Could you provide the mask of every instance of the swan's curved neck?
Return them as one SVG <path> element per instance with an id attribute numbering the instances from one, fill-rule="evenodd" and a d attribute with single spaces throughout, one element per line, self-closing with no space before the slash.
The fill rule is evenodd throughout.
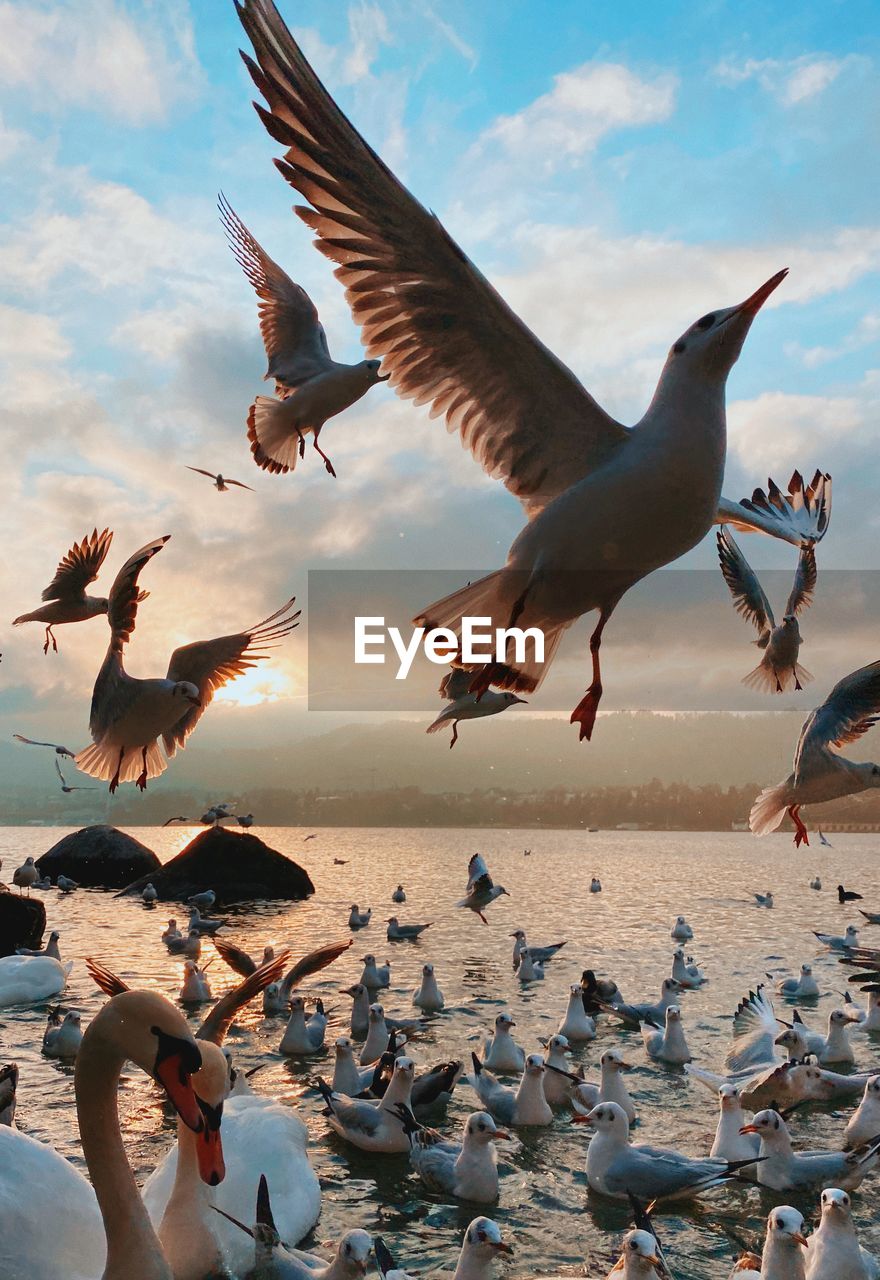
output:
<path id="1" fill-rule="evenodd" d="M 174 1280 L 151 1224 L 127 1159 L 120 1132 L 117 1099 L 119 1079 L 125 1059 L 118 1049 L 101 1036 L 85 1037 L 78 1054 L 75 1073 L 77 1112 L 83 1150 L 104 1224 L 107 1242 L 107 1260 L 102 1280 Z"/>

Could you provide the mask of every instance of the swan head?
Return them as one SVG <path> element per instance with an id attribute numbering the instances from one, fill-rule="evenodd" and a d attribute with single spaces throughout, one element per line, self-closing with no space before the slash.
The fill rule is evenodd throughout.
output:
<path id="1" fill-rule="evenodd" d="M 203 1120 L 203 1128 L 195 1138 L 199 1171 L 202 1181 L 211 1186 L 217 1186 L 225 1177 L 225 1166 L 220 1133 L 224 1101 L 229 1091 L 229 1065 L 222 1049 L 212 1042 L 197 1040 L 197 1044 L 201 1057 L 201 1066 L 191 1079 Z"/>
<path id="2" fill-rule="evenodd" d="M 121 1061 L 130 1060 L 152 1077 L 163 1088 L 184 1124 L 198 1134 L 204 1123 L 191 1078 L 202 1066 L 202 1054 L 183 1017 L 167 999 L 155 991 L 123 991 L 110 999 L 92 1021 L 84 1037 L 77 1064 L 77 1074 L 89 1072 L 89 1048 L 117 1055 Z"/>

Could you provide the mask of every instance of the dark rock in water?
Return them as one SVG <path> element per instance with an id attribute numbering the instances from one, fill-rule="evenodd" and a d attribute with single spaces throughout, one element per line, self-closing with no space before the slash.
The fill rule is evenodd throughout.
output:
<path id="1" fill-rule="evenodd" d="M 260 838 L 248 832 L 236 833 L 217 827 L 200 832 L 178 855 L 159 870 L 143 876 L 127 886 L 125 894 L 139 893 L 148 882 L 152 882 L 161 901 L 185 901 L 188 897 L 211 888 L 216 894 L 215 908 L 236 902 L 259 899 L 279 899 L 300 900 L 313 894 L 314 887 L 306 871 L 295 862 L 266 845 Z"/>
<path id="2" fill-rule="evenodd" d="M 120 890 L 135 878 L 148 874 L 162 866 L 155 854 L 138 840 L 111 826 L 97 825 L 84 828 L 63 838 L 38 860 L 36 864 L 42 875 L 48 874 L 55 880 L 60 873 L 85 886 Z"/>
<path id="3" fill-rule="evenodd" d="M 14 955 L 17 947 L 23 947 L 34 950 L 40 948 L 46 924 L 46 912 L 43 902 L 37 897 L 20 896 L 17 891 L 8 892 L 0 891 L 0 956 Z"/>

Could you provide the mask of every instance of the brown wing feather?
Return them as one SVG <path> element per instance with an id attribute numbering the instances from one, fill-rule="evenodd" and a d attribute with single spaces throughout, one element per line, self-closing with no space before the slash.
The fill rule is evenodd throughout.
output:
<path id="1" fill-rule="evenodd" d="M 73 545 L 59 563 L 52 581 L 42 593 L 41 600 L 69 599 L 81 597 L 89 584 L 95 580 L 108 553 L 113 536 L 113 532 L 106 528 L 100 534 L 95 530 L 80 542 Z"/>
<path id="2" fill-rule="evenodd" d="M 85 961 L 87 972 L 99 988 L 109 997 L 115 996 L 131 989 L 120 977 L 100 962 L 89 957 Z"/>
<path id="3" fill-rule="evenodd" d="M 213 941 L 216 949 L 226 964 L 241 976 L 248 977 L 257 971 L 258 966 L 248 953 L 218 936 L 214 936 Z"/>
<path id="4" fill-rule="evenodd" d="M 197 1032 L 197 1038 L 210 1041 L 218 1045 L 222 1044 L 226 1034 L 239 1011 L 271 983 L 279 980 L 289 959 L 289 952 L 285 951 L 271 961 L 257 969 L 221 998 L 214 1006 Z"/>
<path id="5" fill-rule="evenodd" d="M 296 598 L 291 598 L 282 608 L 259 624 L 240 633 L 176 648 L 171 657 L 166 678 L 174 681 L 186 681 L 198 686 L 201 705 L 191 707 L 171 729 L 162 736 L 167 755 L 172 758 L 178 748 L 182 748 L 218 689 L 267 657 L 266 649 L 292 632 L 298 624 L 300 612 L 290 613 Z"/>
<path id="6" fill-rule="evenodd" d="M 260 65 L 242 55 L 270 110 L 256 107 L 270 135 L 287 148 L 285 161 L 276 162 L 283 177 L 313 205 L 295 211 L 317 234 L 316 247 L 334 263 L 369 356 L 379 357 L 397 393 L 417 404 L 431 404 L 432 416 L 444 416 L 489 475 L 497 476 L 532 512 L 603 463 L 630 433 L 605 413 L 573 375 L 520 320 L 434 217 L 411 195 L 344 116 L 313 71 L 270 0 L 244 0 L 236 6 Z"/>
<path id="7" fill-rule="evenodd" d="M 353 944 L 353 938 L 348 940 L 327 945 L 308 953 L 292 967 L 285 977 L 283 983 L 284 992 L 289 993 L 307 977 L 327 967 L 342 955 Z"/>

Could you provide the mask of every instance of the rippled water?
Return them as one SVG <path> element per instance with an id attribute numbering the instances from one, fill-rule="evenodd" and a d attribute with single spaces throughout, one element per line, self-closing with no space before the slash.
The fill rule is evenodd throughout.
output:
<path id="1" fill-rule="evenodd" d="M 297 954 L 347 935 L 349 903 L 373 906 L 374 922 L 341 960 L 305 988 L 346 1019 L 350 1001 L 336 990 L 356 980 L 366 951 L 392 959 L 392 990 L 381 996 L 389 1012 L 407 1011 L 424 961 L 433 961 L 448 1006 L 412 1047 L 421 1065 L 453 1056 L 468 1058 L 502 1007 L 510 1006 L 527 1051 L 555 1029 L 565 1008 L 568 987 L 588 964 L 615 977 L 628 999 L 655 998 L 675 945 L 668 936 L 675 914 L 685 913 L 697 933 L 690 949 L 711 980 L 703 989 L 683 996 L 685 1029 L 696 1061 L 720 1071 L 736 999 L 766 974 L 812 960 L 824 995 L 805 1017 L 817 1025 L 838 1002 L 845 972 L 817 945 L 812 929 L 840 932 L 860 916 L 835 900 L 838 880 L 863 892 L 866 906 L 880 910 L 875 836 L 835 835 L 833 848 L 795 852 L 787 836 L 755 841 L 746 834 L 325 829 L 307 843 L 297 829 L 260 829 L 263 840 L 305 864 L 317 888 L 310 902 L 229 911 L 228 937 L 255 954 L 269 940 Z M 473 1209 L 425 1194 L 404 1156 L 364 1156 L 329 1133 L 309 1081 L 317 1072 L 332 1072 L 332 1057 L 287 1061 L 277 1051 L 284 1019 L 264 1019 L 257 1003 L 245 1014 L 228 1041 L 243 1065 L 268 1064 L 254 1079 L 258 1092 L 281 1096 L 297 1106 L 312 1135 L 311 1157 L 321 1180 L 325 1203 L 315 1238 L 325 1240 L 354 1225 L 383 1233 L 407 1265 L 423 1270 L 451 1263 Z M 562 1114 L 548 1130 L 520 1131 L 516 1142 L 503 1148 L 500 1204 L 492 1211 L 517 1249 L 506 1273 L 512 1276 L 603 1270 L 627 1224 L 626 1210 L 588 1193 L 584 1172 L 586 1132 Z M 98 956 L 124 977 L 177 995 L 183 962 L 168 956 L 159 938 L 170 911 L 82 889 L 66 898 L 52 891 L 45 898 L 50 926 L 62 931 L 62 955 L 76 961 L 65 1000 L 89 1019 L 104 1000 L 86 976 L 82 958 Z M 708 1152 L 716 1117 L 714 1098 L 679 1072 L 648 1062 L 639 1036 L 620 1032 L 601 1019 L 598 1039 L 574 1056 L 592 1072 L 604 1047 L 619 1043 L 635 1067 L 628 1080 L 641 1116 L 636 1140 L 676 1145 L 693 1154 Z M 681 1280 L 725 1279 L 736 1250 L 723 1228 L 755 1234 L 775 1201 L 750 1187 L 708 1192 L 690 1206 L 662 1212 L 658 1224 L 672 1264 Z M 41 1058 L 42 1009 L 0 1012 L 0 1061 L 16 1058 L 21 1065 L 20 1127 L 80 1163 L 71 1069 Z M 133 1072 L 125 1080 L 120 1102 L 138 1175 L 146 1175 L 173 1139 L 146 1078 Z M 479 850 L 511 895 L 490 908 L 490 927 L 452 905 L 463 893 L 468 857 Z M 522 925 L 534 944 L 569 939 L 544 981 L 522 990 L 512 974 L 510 931 Z M 62 831 L 0 828 L 0 853 L 7 867 L 46 850 Z M 845 1118 L 808 1110 L 791 1119 L 796 1144 L 839 1145 Z M 871 1208 L 877 1174 L 853 1198 L 863 1243 L 880 1253 L 880 1227 Z M 384 919 L 395 912 L 402 920 L 435 922 L 419 944 L 386 944 Z M 193 832 L 174 829 L 133 831 L 164 860 L 178 852 Z M 859 1071 L 880 1064 L 880 1037 L 853 1034 Z M 449 1109 L 449 1126 L 457 1131 L 476 1098 L 461 1084 Z M 218 958 L 208 971 L 217 996 L 236 981 Z M 772 886 L 778 906 L 769 912 L 750 903 L 748 893 Z M 409 901 L 395 909 L 389 897 L 401 880 Z M 602 895 L 585 891 L 594 873 L 604 882 Z M 807 887 L 816 870 L 827 887 L 820 894 Z M 880 945 L 880 929 L 865 928 L 862 940 Z"/>

